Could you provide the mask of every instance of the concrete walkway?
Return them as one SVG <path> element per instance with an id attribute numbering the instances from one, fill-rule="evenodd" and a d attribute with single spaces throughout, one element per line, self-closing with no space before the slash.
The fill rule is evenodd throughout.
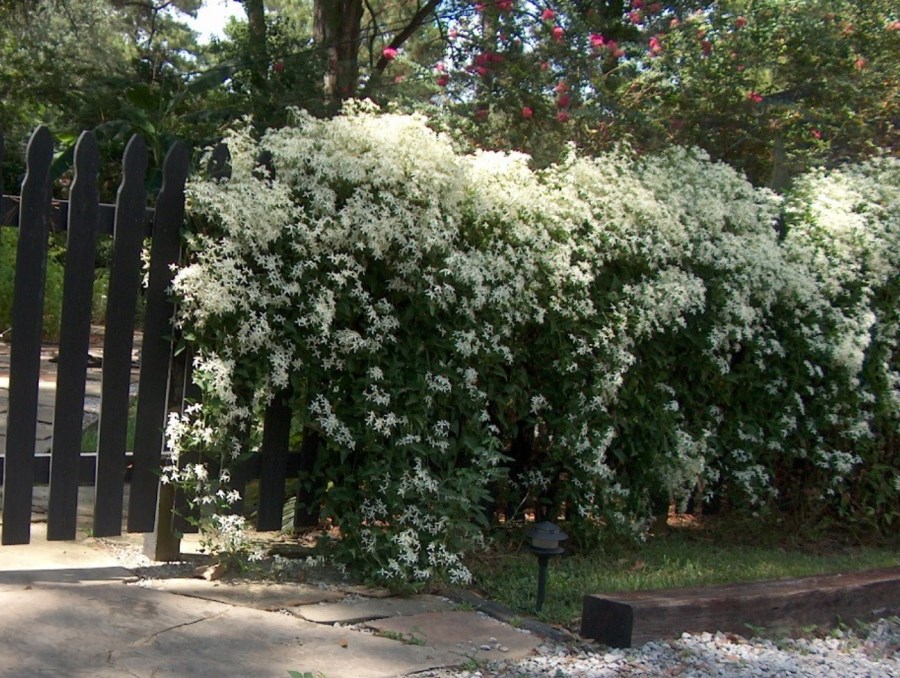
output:
<path id="1" fill-rule="evenodd" d="M 199 579 L 140 580 L 90 539 L 80 542 L 47 542 L 41 534 L 42 525 L 34 524 L 32 545 L 0 547 L 0 675 L 8 677 L 54 675 L 79 676 L 289 676 L 289 671 L 308 672 L 334 678 L 368 678 L 409 675 L 430 669 L 529 656 L 542 639 L 471 610 L 460 610 L 443 597 L 421 595 L 408 598 L 384 597 L 384 591 L 295 583 L 283 584 L 211 582 Z"/>

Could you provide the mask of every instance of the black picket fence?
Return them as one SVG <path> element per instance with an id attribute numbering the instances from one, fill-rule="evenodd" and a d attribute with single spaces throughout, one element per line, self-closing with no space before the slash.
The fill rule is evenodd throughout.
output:
<path id="1" fill-rule="evenodd" d="M 185 199 L 184 188 L 190 165 L 190 151 L 180 142 L 170 149 L 163 164 L 162 184 L 153 209 L 146 208 L 145 176 L 148 160 L 147 145 L 139 135 L 131 138 L 124 152 L 122 176 L 115 205 L 101 204 L 98 193 L 99 150 L 92 132 L 82 133 L 74 152 L 74 176 L 67 201 L 52 200 L 50 169 L 54 143 L 47 127 L 37 128 L 26 150 L 26 172 L 19 195 L 6 196 L 0 174 L 0 225 L 19 228 L 14 285 L 6 446 L 3 471 L 2 544 L 29 543 L 33 490 L 43 464 L 35 455 L 44 291 L 50 229 L 67 231 L 56 389 L 49 471 L 48 540 L 75 539 L 79 480 L 83 480 L 86 457 L 91 457 L 95 491 L 93 535 L 112 536 L 122 533 L 125 482 L 130 483 L 126 531 L 147 532 L 172 529 L 172 507 L 157 503 L 164 448 L 164 425 L 169 412 L 180 410 L 191 393 L 189 351 L 173 355 L 173 306 L 168 297 L 173 265 L 180 260 Z M 261 454 L 243 464 L 234 476 L 239 492 L 250 478 L 259 477 L 258 530 L 280 529 L 287 477 L 297 474 L 298 455 L 288 455 L 291 410 L 280 398 L 266 412 Z M 82 454 L 81 446 L 97 234 L 113 235 L 104 339 L 97 454 Z M 143 316 L 134 449 L 130 456 L 126 450 L 136 309 L 141 283 L 141 250 L 145 238 L 150 238 L 150 261 Z M 177 529 L 188 531 L 184 499 L 175 502 Z M 216 154 L 217 171 L 227 175 L 227 158 L 220 152 Z M 0 161 L 3 153 L 3 138 L 0 134 Z"/>

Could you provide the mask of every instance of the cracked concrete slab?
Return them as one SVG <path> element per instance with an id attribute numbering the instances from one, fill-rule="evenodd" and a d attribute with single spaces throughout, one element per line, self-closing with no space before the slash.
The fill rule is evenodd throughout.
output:
<path id="1" fill-rule="evenodd" d="M 0 609 L 15 610 L 14 614 L 0 614 L 0 675 L 183 676 L 286 676 L 288 671 L 320 672 L 332 678 L 383 678 L 399 676 L 458 663 L 460 656 L 350 630 L 315 624 L 287 615 L 241 607 L 114 582 L 96 583 L 83 579 L 74 585 L 40 581 L 25 587 L 0 589 Z"/>
<path id="2" fill-rule="evenodd" d="M 126 648 L 114 655 L 115 665 L 125 671 L 156 676 L 230 675 L 252 677 L 261 676 L 286 676 L 288 671 L 321 673 L 331 678 L 378 678 L 396 677 L 458 663 L 460 658 L 424 647 L 404 644 L 372 635 L 310 623 L 293 617 L 242 608 L 232 608 L 231 612 L 207 621 L 182 628 L 176 633 L 162 634 L 150 645 Z"/>
<path id="3" fill-rule="evenodd" d="M 451 611 L 381 619 L 369 622 L 365 625 L 381 633 L 423 644 L 441 654 L 455 654 L 459 657 L 471 658 L 480 661 L 490 661 L 502 659 L 517 659 L 529 656 L 543 642 L 538 636 L 518 630 L 483 614 L 466 611 Z"/>
<path id="4" fill-rule="evenodd" d="M 341 600 L 345 595 L 339 591 L 300 583 L 282 584 L 268 583 L 212 581 L 176 578 L 148 581 L 147 586 L 157 590 L 263 610 L 278 610 Z"/>
<path id="5" fill-rule="evenodd" d="M 455 607 L 452 603 L 444 598 L 428 595 L 420 595 L 407 598 L 393 598 L 373 599 L 353 596 L 337 603 L 326 603 L 314 605 L 303 605 L 290 611 L 308 621 L 324 624 L 353 624 L 376 619 L 406 615 L 416 615 L 429 612 L 449 611 Z"/>

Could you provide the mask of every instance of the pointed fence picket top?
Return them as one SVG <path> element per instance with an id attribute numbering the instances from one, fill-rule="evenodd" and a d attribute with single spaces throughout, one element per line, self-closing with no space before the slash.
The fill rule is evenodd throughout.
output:
<path id="1" fill-rule="evenodd" d="M 26 150 L 27 168 L 21 191 L 21 197 L 12 318 L 13 330 L 11 348 L 3 507 L 2 544 L 22 544 L 29 542 L 33 484 L 33 464 L 37 418 L 44 289 L 49 228 L 50 190 L 50 168 L 54 143 L 48 128 L 41 126 L 32 135 Z M 14 483 L 7 482 L 10 477 L 17 479 Z"/>
<path id="2" fill-rule="evenodd" d="M 99 199 L 97 178 L 100 159 L 96 136 L 91 132 L 83 132 L 79 139 L 74 152 L 74 179 L 69 196 L 66 260 L 64 280 L 51 460 L 47 536 L 49 540 L 75 539 L 82 430 L 88 360 Z"/>
<path id="3" fill-rule="evenodd" d="M 168 151 L 163 168 L 163 181 L 156 205 L 144 320 L 139 389 L 140 396 L 136 415 L 135 444 L 128 516 L 128 531 L 147 532 L 154 530 L 161 459 L 164 440 L 162 424 L 166 418 L 170 370 L 159 367 L 171 365 L 172 351 L 172 324 L 174 308 L 167 295 L 173 279 L 172 266 L 178 262 L 181 250 L 181 235 L 185 206 L 184 188 L 189 168 L 190 156 L 188 148 L 183 143 L 177 143 Z"/>
<path id="4" fill-rule="evenodd" d="M 140 262 L 146 194 L 144 185 L 149 151 L 142 137 L 134 135 L 128 143 L 123 158 L 123 178 L 117 194 L 112 265 L 110 269 L 106 324 L 104 339 L 101 405 L 98 440 L 96 486 L 93 532 L 95 536 L 113 536 L 121 534 L 128 418 L 135 316 L 141 268 Z"/>

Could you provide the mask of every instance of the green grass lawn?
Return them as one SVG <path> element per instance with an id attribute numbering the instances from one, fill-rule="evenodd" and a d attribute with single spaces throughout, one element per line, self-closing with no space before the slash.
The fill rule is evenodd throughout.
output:
<path id="1" fill-rule="evenodd" d="M 819 533 L 805 537 L 802 530 L 747 521 L 707 521 L 662 529 L 638 546 L 624 543 L 607 545 L 593 553 L 565 555 L 551 560 L 546 600 L 539 619 L 578 630 L 582 600 L 584 594 L 710 585 L 835 573 L 865 569 L 900 566 L 900 543 L 853 544 L 845 535 Z M 487 597 L 526 615 L 534 615 L 537 575 L 537 558 L 525 547 L 519 531 L 508 534 L 510 544 L 472 559 L 470 565 L 475 579 L 473 587 Z"/>

